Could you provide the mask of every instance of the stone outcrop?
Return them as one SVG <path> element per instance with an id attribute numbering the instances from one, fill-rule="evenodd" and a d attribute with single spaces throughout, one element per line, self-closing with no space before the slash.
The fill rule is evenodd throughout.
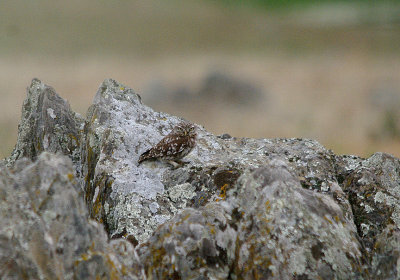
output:
<path id="1" fill-rule="evenodd" d="M 271 159 L 283 157 L 305 187 L 328 193 L 336 182 L 334 154 L 315 141 L 298 139 L 257 139 L 225 137 L 214 136 L 201 127 L 197 128 L 198 137 L 196 147 L 185 159 L 188 163 L 177 169 L 173 169 L 168 165 L 158 162 L 145 163 L 138 166 L 139 155 L 155 144 L 177 124 L 181 121 L 179 118 L 156 112 L 141 103 L 140 97 L 131 90 L 111 80 L 106 80 L 97 93 L 86 120 L 82 142 L 82 174 L 86 181 L 86 199 L 93 217 L 105 224 L 111 236 L 124 234 L 132 236 L 139 242 L 147 240 L 157 227 L 170 219 L 182 209 L 191 206 L 196 207 L 204 205 L 209 202 L 224 199 L 225 193 L 235 182 L 244 170 L 267 165 Z"/>
<path id="2" fill-rule="evenodd" d="M 102 226 L 94 221 L 88 219 L 88 213 L 83 200 L 76 191 L 79 187 L 75 178 L 71 160 L 64 156 L 44 152 L 40 154 L 34 163 L 26 158 L 16 161 L 12 168 L 0 167 L 0 279 L 116 279 L 115 276 L 124 279 L 138 279 L 141 274 L 141 268 L 134 248 L 128 241 L 122 240 L 108 242 L 107 235 Z"/>
<path id="3" fill-rule="evenodd" d="M 143 261 L 151 272 L 152 279 L 170 279 L 174 277 L 181 279 L 190 279 L 201 276 L 205 279 L 229 279 L 234 276 L 240 279 L 299 279 L 329 279 L 360 278 L 363 268 L 362 249 L 357 237 L 357 230 L 353 223 L 345 218 L 345 214 L 337 203 L 329 196 L 302 188 L 298 179 L 288 171 L 286 164 L 282 160 L 271 161 L 268 167 L 261 167 L 251 172 L 246 172 L 228 192 L 227 199 L 223 202 L 212 202 L 199 209 L 188 209 L 165 224 L 140 248 Z"/>
<path id="4" fill-rule="evenodd" d="M 139 156 L 169 133 L 183 119 L 153 110 L 141 103 L 141 97 L 131 89 L 111 79 L 105 80 L 98 91 L 84 121 L 70 109 L 68 104 L 49 87 L 35 79 L 30 87 L 24 106 L 17 145 L 10 158 L 2 163 L 0 197 L 12 197 L 0 201 L 2 219 L 0 251 L 17 248 L 3 275 L 18 275 L 19 271 L 28 271 L 33 278 L 59 277 L 83 279 L 97 274 L 104 278 L 197 279 L 398 279 L 400 220 L 399 216 L 400 178 L 400 160 L 388 154 L 377 153 L 366 159 L 354 156 L 336 155 L 315 141 L 304 139 L 263 139 L 237 138 L 227 135 L 215 136 L 197 124 L 197 144 L 181 165 L 175 166 L 159 161 L 148 161 L 138 164 Z M 6 210 L 12 205 L 33 205 L 35 210 Z M 78 253 L 65 248 L 70 246 L 80 248 Z M 53 263 L 58 266 L 54 271 L 46 267 Z M 67 255 L 50 260 L 58 252 Z M 70 158 L 52 154 L 47 152 L 62 153 Z M 12 225 L 9 219 L 15 219 L 20 222 Z M 104 225 L 105 231 L 95 222 L 91 218 Z"/>
<path id="5" fill-rule="evenodd" d="M 68 102 L 59 96 L 52 87 L 46 85 L 37 79 L 33 79 L 31 84 L 27 90 L 27 97 L 24 102 L 22 108 L 22 117 L 18 129 L 18 137 L 16 145 L 11 155 L 8 159 L 8 165 L 14 163 L 17 159 L 25 157 L 30 159 L 35 160 L 40 153 L 44 151 L 55 153 L 59 152 L 70 157 L 76 166 L 80 160 L 79 148 L 80 144 L 80 132 L 83 127 L 84 119 L 78 114 L 72 111 Z"/>
<path id="6" fill-rule="evenodd" d="M 177 85 L 171 86 L 171 84 L 161 79 L 152 80 L 144 90 L 147 102 L 153 105 L 164 104 L 190 107 L 194 105 L 208 107 L 210 103 L 225 107 L 240 107 L 244 108 L 248 106 L 254 107 L 259 105 L 264 106 L 268 104 L 265 101 L 267 95 L 263 88 L 255 86 L 252 82 L 247 80 L 243 77 L 238 77 L 229 73 L 229 72 L 216 69 L 210 69 L 205 73 L 204 77 L 197 83 L 185 81 L 178 82 Z"/>

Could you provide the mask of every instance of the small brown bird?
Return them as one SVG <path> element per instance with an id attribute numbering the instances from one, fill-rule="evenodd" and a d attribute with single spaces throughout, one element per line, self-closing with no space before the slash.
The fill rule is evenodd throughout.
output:
<path id="1" fill-rule="evenodd" d="M 185 122 L 183 122 L 178 125 L 166 136 L 157 144 L 153 147 L 142 154 L 139 158 L 138 164 L 146 160 L 155 159 L 174 162 L 178 161 L 187 155 L 194 147 L 197 134 L 196 131 L 196 127 L 192 124 Z"/>

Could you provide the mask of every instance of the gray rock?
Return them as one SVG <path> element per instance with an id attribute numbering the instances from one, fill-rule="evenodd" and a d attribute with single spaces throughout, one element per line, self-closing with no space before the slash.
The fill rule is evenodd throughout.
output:
<path id="1" fill-rule="evenodd" d="M 349 220 L 345 213 L 333 198 L 328 195 L 302 188 L 296 177 L 292 175 L 283 161 L 277 160 L 248 174 L 243 175 L 228 195 L 237 196 L 234 203 L 238 208 L 237 212 L 241 214 L 240 221 L 238 226 L 237 253 L 234 272 L 237 278 L 250 279 L 362 279 L 363 263 L 362 248 L 357 239 L 357 232 L 353 222 Z"/>
<path id="2" fill-rule="evenodd" d="M 234 263 L 235 259 L 237 232 L 237 227 L 234 220 L 231 215 L 231 210 L 227 209 L 220 203 L 212 202 L 198 209 L 188 208 L 160 227 L 148 241 L 140 246 L 139 253 L 142 261 L 146 266 L 146 270 L 150 279 L 229 279 L 231 272 L 231 267 Z"/>
<path id="3" fill-rule="evenodd" d="M 233 104 L 241 106 L 246 105 L 253 105 L 261 101 L 263 97 L 263 93 L 261 89 L 255 86 L 251 83 L 247 81 L 242 78 L 235 77 L 224 72 L 215 70 L 209 72 L 204 79 L 198 94 L 200 98 L 208 100 L 212 99 L 221 102 L 225 104 Z"/>
<path id="4" fill-rule="evenodd" d="M 372 110 L 379 112 L 379 115 L 374 117 L 379 121 L 379 125 L 374 127 L 372 126 L 370 129 L 370 136 L 375 138 L 379 140 L 387 138 L 392 139 L 400 139 L 400 114 L 398 109 L 400 105 L 400 88 L 395 84 L 391 81 L 386 81 L 383 83 L 379 84 L 372 88 L 368 96 Z"/>
<path id="5" fill-rule="evenodd" d="M 42 151 L 59 152 L 70 157 L 76 166 L 80 162 L 79 147 L 80 141 L 79 139 L 84 120 L 80 115 L 72 111 L 68 102 L 60 97 L 53 88 L 44 84 L 39 79 L 33 79 L 31 84 L 27 89 L 27 97 L 23 104 L 21 121 L 18 128 L 18 137 L 16 145 L 11 156 L 6 160 L 9 166 L 19 158 L 26 157 L 35 160 Z"/>
<path id="6" fill-rule="evenodd" d="M 26 158 L 16 161 L 12 168 L 2 167 L 0 173 L 0 279 L 93 279 L 97 277 L 104 279 L 139 279 L 141 274 L 140 263 L 135 256 L 135 250 L 129 242 L 121 240 L 108 243 L 107 236 L 102 226 L 94 221 L 88 220 L 88 213 L 82 197 L 78 197 L 77 186 L 71 161 L 66 157 L 43 152 L 38 157 L 35 163 Z"/>
<path id="7" fill-rule="evenodd" d="M 82 121 L 54 91 L 37 80 L 33 80 L 26 99 L 16 147 L 11 157 L 0 163 L 0 277 L 9 279 L 30 278 L 38 279 L 67 278 L 85 279 L 93 277 L 132 279 L 149 277 L 155 279 L 179 278 L 188 279 L 397 279 L 398 275 L 400 220 L 399 216 L 400 160 L 390 155 L 377 153 L 367 159 L 351 156 L 336 155 L 315 141 L 304 139 L 255 139 L 213 135 L 197 124 L 198 139 L 195 148 L 183 159 L 184 163 L 176 167 L 161 161 L 146 161 L 138 165 L 139 156 L 169 133 L 183 119 L 154 111 L 141 103 L 141 98 L 131 89 L 109 78 L 102 84 L 87 115 L 84 128 L 80 128 Z M 62 153 L 70 157 L 74 165 L 64 157 L 46 153 L 42 151 Z M 65 140 L 69 132 L 76 136 L 76 143 Z M 87 214 L 103 224 L 106 232 L 96 223 L 88 219 Z M 84 196 L 87 210 L 80 196 Z"/>
<path id="8" fill-rule="evenodd" d="M 267 139 L 231 138 L 225 139 L 214 136 L 198 125 L 198 143 L 189 155 L 185 157 L 186 164 L 180 168 L 174 169 L 170 166 L 161 162 L 146 162 L 138 166 L 137 162 L 140 154 L 161 140 L 181 119 L 162 113 L 156 112 L 141 103 L 140 97 L 127 87 L 112 80 L 106 80 L 100 88 L 89 111 L 85 126 L 82 145 L 82 173 L 86 181 L 86 200 L 92 217 L 105 224 L 110 236 L 119 236 L 123 233 L 136 239 L 139 243 L 146 241 L 156 228 L 188 206 L 202 206 L 208 202 L 224 199 L 224 194 L 244 170 L 251 169 L 266 165 L 270 160 L 278 157 L 286 161 L 291 169 L 299 176 L 304 187 L 327 193 L 332 193 L 339 188 L 336 179 L 334 154 L 315 141 L 299 139 Z M 348 209 L 351 213 L 350 205 L 345 205 Z"/>
<path id="9" fill-rule="evenodd" d="M 155 79 L 146 86 L 143 91 L 145 101 L 149 104 L 158 106 L 166 104 L 170 106 L 209 106 L 211 99 L 213 104 L 218 104 L 222 106 L 229 106 L 240 107 L 253 106 L 252 107 L 262 104 L 266 106 L 265 99 L 266 95 L 261 87 L 256 86 L 245 78 L 236 76 L 224 71 L 212 69 L 208 71 L 203 78 L 198 81 L 199 86 L 194 86 L 197 82 L 190 82 L 184 81 L 176 85 L 172 85 L 166 81 L 161 79 Z"/>
<path id="10" fill-rule="evenodd" d="M 352 206 L 355 218 L 354 221 L 358 229 L 359 235 L 362 239 L 367 250 L 370 254 L 374 253 L 376 239 L 386 227 L 392 224 L 395 226 L 396 230 L 400 230 L 400 160 L 388 154 L 382 153 L 376 153 L 369 158 L 365 160 L 351 173 L 347 177 L 343 184 L 343 189 L 348 194 L 348 198 Z"/>
<path id="11" fill-rule="evenodd" d="M 400 104 L 400 88 L 394 83 L 390 81 L 386 81 L 383 83 L 381 83 L 373 87 L 370 91 L 367 97 L 369 102 L 372 107 L 378 108 L 384 111 L 390 111 L 397 110 Z"/>
<path id="12" fill-rule="evenodd" d="M 139 248 L 142 260 L 153 279 L 294 279 L 348 279 L 361 279 L 363 267 L 361 246 L 358 241 L 356 228 L 353 223 L 347 221 L 341 208 L 330 196 L 302 188 L 298 179 L 289 172 L 284 161 L 272 161 L 268 167 L 261 167 L 252 172 L 245 172 L 230 190 L 226 201 L 209 203 L 205 206 L 198 209 L 187 209 L 159 228 L 153 236 Z"/>
<path id="13" fill-rule="evenodd" d="M 371 263 L 371 279 L 399 279 L 400 271 L 399 267 L 400 257 L 400 230 L 393 225 L 389 225 L 377 236 L 374 248 L 374 254 Z"/>

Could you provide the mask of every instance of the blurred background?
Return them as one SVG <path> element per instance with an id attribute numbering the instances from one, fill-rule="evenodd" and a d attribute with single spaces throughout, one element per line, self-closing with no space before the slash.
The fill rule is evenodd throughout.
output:
<path id="1" fill-rule="evenodd" d="M 353 154 L 365 157 L 376 151 L 384 151 L 400 157 L 400 1 L 256 0 L 184 0 L 143 1 L 123 0 L 105 1 L 77 0 L 63 1 L 41 0 L 0 0 L 0 158 L 8 156 L 15 145 L 23 100 L 26 96 L 26 88 L 34 76 L 55 88 L 58 94 L 69 101 L 73 110 L 84 116 L 99 86 L 105 78 L 113 78 L 132 88 L 142 96 L 143 102 L 157 110 L 180 116 L 202 125 L 215 134 L 227 133 L 233 136 L 262 138 L 295 137 L 316 139 L 337 154 Z"/>

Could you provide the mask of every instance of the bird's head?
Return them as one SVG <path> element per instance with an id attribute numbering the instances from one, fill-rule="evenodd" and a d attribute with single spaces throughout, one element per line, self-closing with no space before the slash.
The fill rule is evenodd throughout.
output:
<path id="1" fill-rule="evenodd" d="M 191 137 L 195 137 L 197 135 L 196 130 L 196 126 L 193 124 L 187 122 L 183 122 L 179 124 L 176 129 L 178 130 L 176 131 L 180 133 L 183 135 Z"/>

